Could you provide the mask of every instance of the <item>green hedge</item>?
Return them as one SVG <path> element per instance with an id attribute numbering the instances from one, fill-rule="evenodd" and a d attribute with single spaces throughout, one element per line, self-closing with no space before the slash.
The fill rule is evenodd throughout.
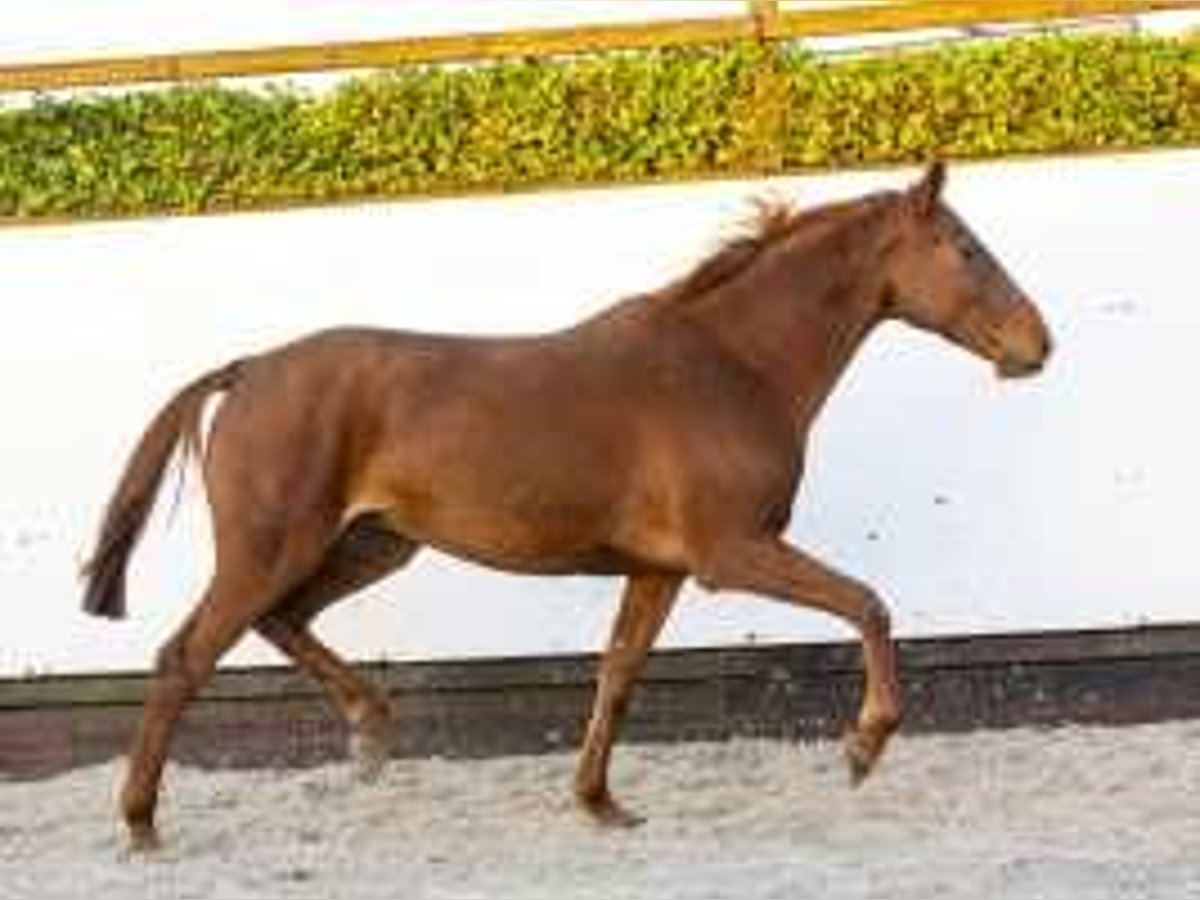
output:
<path id="1" fill-rule="evenodd" d="M 821 59 L 794 49 L 753 47 L 597 55 L 566 61 L 517 61 L 478 67 L 413 68 L 349 81 L 331 92 L 314 97 L 292 89 L 253 92 L 206 85 L 64 101 L 45 100 L 0 113 L 0 215 L 25 217 L 136 215 L 531 186 L 793 171 L 800 169 L 920 160 L 936 153 L 957 157 L 1200 144 L 1200 40 L 1092 37 L 1010 41 L 838 61 Z"/>

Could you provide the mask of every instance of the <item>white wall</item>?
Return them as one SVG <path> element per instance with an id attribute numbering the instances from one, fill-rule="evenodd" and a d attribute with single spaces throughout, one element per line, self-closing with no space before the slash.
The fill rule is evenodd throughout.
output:
<path id="1" fill-rule="evenodd" d="M 556 0 L 404 0 L 398 3 L 375 0 L 245 0 L 217 6 L 207 0 L 109 0 L 101 6 L 89 0 L 56 0 L 53 5 L 11 3 L 0 9 L 0 59 L 11 62 L 301 43 L 500 30 L 739 14 L 745 11 L 743 0 Z M 845 0 L 817 0 L 827 5 L 844 4 Z"/>
<path id="2" fill-rule="evenodd" d="M 0 3 L 0 63 L 8 64 L 199 50 L 471 32 L 738 15 L 746 12 L 746 0 L 463 0 L 405 0 L 391 3 L 374 0 L 242 0 L 216 5 L 209 0 L 109 0 L 101 5 L 91 0 L 56 0 L 52 3 Z M 1179 33 L 1200 23 L 1200 13 L 1184 11 L 1138 16 L 1140 27 L 1152 32 Z M 862 0 L 782 0 L 781 8 L 794 10 L 861 5 Z M 815 39 L 812 46 L 834 48 L 874 41 L 863 38 Z M 930 32 L 931 36 L 948 37 L 958 32 Z"/>
<path id="3" fill-rule="evenodd" d="M 522 331 L 563 325 L 629 292 L 657 285 L 691 265 L 744 213 L 746 197 L 769 190 L 810 203 L 906 182 L 914 172 L 896 172 L 365 206 L 285 213 L 0 230 L 0 283 L 7 317 L 0 344 L 0 673 L 141 668 L 193 600 L 210 561 L 205 508 L 193 490 L 173 525 L 154 521 L 132 567 L 130 620 L 115 625 L 80 614 L 75 574 L 126 453 L 151 414 L 184 380 L 227 358 L 332 323 L 363 322 L 455 331 Z M 1197 272 L 1200 151 L 955 167 L 948 196 L 1044 307 L 1060 345 L 1049 371 L 1033 382 L 998 383 L 985 365 L 928 336 L 891 326 L 875 335 L 818 424 L 810 469 L 792 532 L 795 541 L 874 583 L 892 602 L 903 635 L 1119 625 L 1195 619 L 1200 611 L 1200 567 L 1193 527 L 1200 504 L 1200 430 L 1193 426 L 1200 372 Z M 377 590 L 330 613 L 321 630 L 355 658 L 534 653 L 594 648 L 603 637 L 618 585 L 606 579 L 518 579 L 427 557 Z M 678 609 L 664 643 L 673 645 L 845 635 L 840 625 L 761 601 L 696 595 Z M 275 659 L 252 638 L 234 656 L 239 661 Z"/>

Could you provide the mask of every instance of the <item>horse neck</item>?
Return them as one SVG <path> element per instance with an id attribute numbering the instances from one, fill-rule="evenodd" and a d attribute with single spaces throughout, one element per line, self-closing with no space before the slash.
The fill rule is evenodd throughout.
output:
<path id="1" fill-rule="evenodd" d="M 689 311 L 726 351 L 757 372 L 789 406 L 797 432 L 806 431 L 864 339 L 882 318 L 884 279 L 881 254 L 887 218 L 875 206 L 838 213 L 831 222 L 799 223 L 797 230 L 767 249 L 741 274 L 691 305 Z"/>

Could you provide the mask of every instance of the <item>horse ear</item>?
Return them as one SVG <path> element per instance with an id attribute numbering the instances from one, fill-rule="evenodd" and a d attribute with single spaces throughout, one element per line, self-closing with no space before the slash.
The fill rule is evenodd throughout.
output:
<path id="1" fill-rule="evenodd" d="M 921 180 L 910 188 L 909 195 L 914 209 L 918 214 L 926 216 L 931 215 L 935 210 L 946 180 L 946 167 L 944 162 L 939 159 L 930 164 Z"/>

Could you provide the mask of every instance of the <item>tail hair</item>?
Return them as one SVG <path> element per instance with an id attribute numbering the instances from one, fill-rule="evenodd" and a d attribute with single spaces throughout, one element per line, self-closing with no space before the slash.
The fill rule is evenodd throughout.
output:
<path id="1" fill-rule="evenodd" d="M 85 586 L 82 607 L 89 614 L 115 619 L 123 618 L 126 613 L 125 587 L 128 560 L 141 535 L 171 458 L 179 449 L 181 466 L 198 453 L 201 441 L 200 430 L 204 404 L 211 394 L 229 389 L 236 382 L 242 360 L 236 360 L 200 377 L 183 388 L 161 409 L 146 429 L 129 459 L 115 491 L 107 505 L 94 552 L 81 571 Z"/>

